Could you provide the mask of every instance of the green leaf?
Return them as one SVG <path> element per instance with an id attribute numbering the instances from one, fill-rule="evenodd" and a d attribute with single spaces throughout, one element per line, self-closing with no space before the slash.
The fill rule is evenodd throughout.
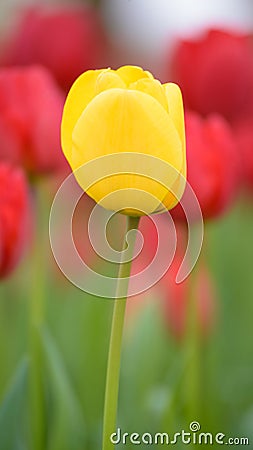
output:
<path id="1" fill-rule="evenodd" d="M 69 379 L 60 353 L 49 331 L 44 328 L 42 331 L 42 343 L 44 348 L 47 367 L 48 381 L 51 397 L 49 424 L 49 450 L 81 450 L 85 449 L 85 425 L 81 408 L 73 388 Z"/>
<path id="2" fill-rule="evenodd" d="M 25 407 L 27 396 L 27 387 L 28 365 L 27 358 L 24 358 L 21 362 L 6 393 L 2 402 L 0 410 L 0 448 L 4 450 L 14 450 L 20 448 L 20 443 L 18 442 L 18 438 L 21 431 L 22 423 L 22 419 Z"/>
<path id="3" fill-rule="evenodd" d="M 119 413 L 120 421 L 124 422 L 128 428 L 134 427 L 133 411 L 135 411 L 139 426 L 144 428 L 147 422 L 149 413 L 147 409 L 147 405 L 150 393 L 154 386 L 158 387 L 165 375 L 167 363 L 166 358 L 166 351 L 170 356 L 170 349 L 167 350 L 168 345 L 162 324 L 158 307 L 153 301 L 143 309 L 139 315 L 131 336 L 126 336 L 123 349 L 120 389 L 120 404 Z"/>

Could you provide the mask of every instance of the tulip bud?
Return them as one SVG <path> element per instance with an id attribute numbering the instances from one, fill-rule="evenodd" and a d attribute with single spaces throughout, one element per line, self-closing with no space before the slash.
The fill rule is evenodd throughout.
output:
<path id="1" fill-rule="evenodd" d="M 211 277 L 207 267 L 203 266 L 199 266 L 194 278 L 190 277 L 178 285 L 175 281 L 177 271 L 181 262 L 181 259 L 176 258 L 166 275 L 162 280 L 163 286 L 163 304 L 164 316 L 167 324 L 174 337 L 179 340 L 182 339 L 187 330 L 189 310 L 189 303 L 193 298 L 196 311 L 197 325 L 203 337 L 208 334 L 212 327 L 214 321 L 215 305 L 215 291 Z"/>
<path id="2" fill-rule="evenodd" d="M 44 5 L 29 7 L 23 11 L 18 24 L 15 30 L 5 44 L 3 59 L 3 64 L 8 65 L 22 65 L 39 64 L 45 66 L 52 73 L 55 78 L 64 89 L 68 89 L 80 73 L 97 65 L 102 53 L 104 40 L 104 35 L 98 15 L 95 8 L 79 6 L 65 7 L 59 6 L 51 8 Z"/>
<path id="3" fill-rule="evenodd" d="M 188 180 L 196 195 L 200 204 L 201 209 L 204 219 L 212 218 L 222 213 L 231 203 L 235 196 L 238 187 L 240 171 L 238 168 L 240 164 L 233 132 L 231 128 L 223 118 L 216 115 L 211 116 L 206 119 L 201 118 L 198 114 L 188 112 L 186 115 L 186 129 Z M 171 211 L 173 218 L 178 219 L 184 218 L 184 213 L 180 205 Z M 188 217 L 195 218 L 191 216 L 191 205 L 188 201 L 188 192 L 186 187 L 184 195 L 184 203 L 188 206 L 187 211 Z"/>
<path id="4" fill-rule="evenodd" d="M 64 153 L 80 185 L 96 202 L 109 209 L 132 215 L 151 214 L 161 203 L 170 210 L 180 199 L 184 190 L 186 171 L 184 115 L 181 93 L 177 85 L 170 83 L 163 85 L 148 72 L 134 66 L 125 66 L 115 70 L 106 69 L 85 72 L 76 81 L 69 92 L 64 109 L 62 123 L 62 145 Z M 92 161 L 94 162 L 92 170 L 98 177 L 91 187 L 87 188 L 87 176 L 77 169 Z M 165 186 L 160 183 L 161 174 L 165 177 Z M 113 155 L 120 158 L 104 158 Z M 105 174 L 102 178 L 101 171 Z"/>
<path id="5" fill-rule="evenodd" d="M 244 185 L 247 188 L 252 192 L 253 188 L 253 116 L 241 121 L 236 124 L 234 128 L 236 141 L 238 150 L 238 154 L 240 154 L 241 160 L 242 176 L 241 178 Z"/>
<path id="6" fill-rule="evenodd" d="M 42 174 L 65 168 L 65 162 L 60 149 L 60 141 L 59 132 L 61 116 L 64 98 L 63 95 L 47 70 L 39 67 L 31 67 L 27 68 L 0 68 L 0 158 L 4 159 L 21 166 L 27 170 L 29 174 L 34 175 Z"/>
<path id="7" fill-rule="evenodd" d="M 210 30 L 207 34 L 193 40 L 185 40 L 180 42 L 175 52 L 171 70 L 174 74 L 174 78 L 181 86 L 184 96 L 185 102 L 187 107 L 205 115 L 213 113 L 219 113 L 229 120 L 233 120 L 239 117 L 247 115 L 252 112 L 253 88 L 253 58 L 252 47 L 248 36 L 220 30 Z"/>
<path id="8" fill-rule="evenodd" d="M 28 236 L 28 228 L 30 217 L 28 188 L 26 180 L 23 173 L 20 169 L 14 168 L 5 163 L 1 162 L 0 165 L 0 279 L 10 274 L 18 263 L 23 253 Z"/>

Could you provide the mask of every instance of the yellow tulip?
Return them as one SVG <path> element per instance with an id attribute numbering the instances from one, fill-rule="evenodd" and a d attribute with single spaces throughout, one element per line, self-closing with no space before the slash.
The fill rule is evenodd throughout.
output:
<path id="1" fill-rule="evenodd" d="M 70 90 L 64 107 L 61 131 L 62 149 L 81 187 L 97 202 L 108 209 L 117 210 L 130 215 L 149 214 L 158 211 L 161 203 L 168 209 L 174 207 L 180 199 L 185 188 L 186 164 L 184 113 L 181 92 L 178 86 L 173 83 L 162 84 L 153 77 L 151 73 L 135 66 L 124 66 L 116 70 L 107 69 L 86 71 L 77 79 Z M 98 177 L 92 186 L 87 187 L 86 173 L 76 169 L 94 160 L 93 170 Z M 164 185 L 160 180 L 165 165 L 171 168 Z M 130 153 L 127 165 L 124 156 Z M 119 155 L 111 160 L 107 155 Z M 101 168 L 104 176 L 100 178 Z"/>

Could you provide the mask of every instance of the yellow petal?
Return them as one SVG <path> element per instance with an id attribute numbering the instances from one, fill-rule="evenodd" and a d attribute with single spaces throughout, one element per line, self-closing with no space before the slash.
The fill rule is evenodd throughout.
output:
<path id="1" fill-rule="evenodd" d="M 68 161 L 71 156 L 72 148 L 72 133 L 77 121 L 89 102 L 90 102 L 95 95 L 95 88 L 97 79 L 99 75 L 107 71 L 109 69 L 104 69 L 100 70 L 91 70 L 84 73 L 78 78 L 72 86 L 67 97 L 64 108 L 63 113 L 61 128 L 61 139 L 63 151 Z"/>
<path id="2" fill-rule="evenodd" d="M 147 71 L 145 71 L 140 67 L 136 66 L 132 66 L 128 65 L 130 66 L 123 66 L 116 70 L 116 72 L 122 79 L 126 84 L 128 86 L 138 80 L 144 78 L 148 78 L 153 79 L 153 77 L 151 73 Z"/>
<path id="3" fill-rule="evenodd" d="M 122 153 L 127 152 L 140 153 L 154 156 L 160 160 L 167 162 L 178 170 L 182 168 L 182 145 L 177 131 L 169 115 L 161 105 L 151 96 L 142 92 L 115 88 L 101 93 L 92 100 L 82 114 L 73 131 L 73 144 L 71 165 L 74 170 L 85 163 L 101 156 L 115 153 L 120 154 L 119 163 L 115 169 L 109 165 L 107 174 L 116 173 L 96 183 L 93 187 L 88 190 L 88 194 L 104 207 L 114 210 L 123 209 L 129 210 L 133 209 L 143 210 L 144 204 L 146 214 L 154 211 L 169 191 L 157 181 L 160 177 L 160 172 L 164 170 L 164 165 L 153 164 L 148 159 L 146 168 L 143 159 L 138 162 L 135 156 L 133 166 L 124 167 L 124 159 Z M 173 185 L 177 177 L 177 173 L 173 171 L 168 180 L 168 187 Z M 77 181 L 86 190 L 86 181 L 80 176 Z M 138 175 L 138 167 L 141 173 L 152 174 L 153 179 Z M 122 169 L 131 174 L 119 174 L 120 162 L 123 166 Z M 103 197 L 114 192 L 113 197 L 106 199 L 101 203 Z M 101 169 L 98 164 L 97 174 Z M 101 159 L 97 163 L 102 164 Z M 149 194 L 150 199 L 146 200 Z"/>
<path id="4" fill-rule="evenodd" d="M 178 203 L 182 197 L 185 189 L 186 182 L 186 178 L 185 173 L 184 175 L 182 170 L 181 176 L 179 175 L 177 179 L 173 185 L 171 190 L 172 191 L 167 193 L 163 201 L 163 204 L 167 210 L 169 210 L 175 207 Z"/>
<path id="5" fill-rule="evenodd" d="M 181 91 L 178 85 L 174 83 L 168 83 L 163 85 L 167 99 L 168 105 L 168 110 L 171 117 L 177 129 L 185 150 L 185 131 L 184 114 L 184 110 L 182 96 Z"/>
<path id="6" fill-rule="evenodd" d="M 164 205 L 169 209 L 172 209 L 178 202 L 178 201 L 182 196 L 185 188 L 186 180 L 186 148 L 185 131 L 184 114 L 184 110 L 182 96 L 181 91 L 178 85 L 174 83 L 168 83 L 163 85 L 166 93 L 168 104 L 168 109 L 169 113 L 178 132 L 181 139 L 182 144 L 183 158 L 183 162 L 181 170 L 182 177 L 178 177 L 178 178 L 173 187 L 173 191 L 177 194 L 178 199 L 175 197 L 172 192 L 168 193 L 163 201 Z"/>
<path id="7" fill-rule="evenodd" d="M 168 104 L 165 92 L 161 83 L 157 80 L 146 78 L 144 78 L 130 84 L 129 89 L 133 89 L 141 91 L 152 96 L 168 111 Z"/>
<path id="8" fill-rule="evenodd" d="M 122 79 L 115 71 L 109 70 L 105 72 L 103 72 L 97 77 L 95 89 L 97 95 L 105 90 L 113 88 L 126 88 L 126 84 L 125 83 Z"/>

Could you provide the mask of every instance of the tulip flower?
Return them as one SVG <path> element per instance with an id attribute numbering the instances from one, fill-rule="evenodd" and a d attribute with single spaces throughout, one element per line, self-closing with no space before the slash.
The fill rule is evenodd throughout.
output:
<path id="1" fill-rule="evenodd" d="M 238 168 L 240 164 L 233 132 L 228 123 L 221 116 L 213 115 L 205 119 L 201 118 L 198 114 L 191 112 L 186 112 L 186 119 L 187 164 L 188 170 L 187 178 L 197 197 L 201 208 L 204 219 L 215 217 L 223 212 L 231 203 L 235 196 L 239 182 L 240 171 Z M 181 206 L 179 205 L 171 211 L 174 218 L 179 219 L 184 216 Z M 188 206 L 187 214 L 191 215 L 191 206 L 186 200 L 185 202 Z M 187 197 L 187 187 L 183 196 Z"/>
<path id="2" fill-rule="evenodd" d="M 165 276 L 162 279 L 157 286 L 153 287 L 153 297 L 148 290 L 150 295 L 143 294 L 131 299 L 127 306 L 127 318 L 129 323 L 141 314 L 152 297 L 156 298 L 159 294 L 161 299 L 159 303 L 166 327 L 176 341 L 181 341 L 186 337 L 187 331 L 189 312 L 189 306 L 192 296 L 194 296 L 197 325 L 202 337 L 207 337 L 213 326 L 215 318 L 215 312 L 216 294 L 214 284 L 210 273 L 207 267 L 202 264 L 198 269 L 193 284 L 191 277 L 187 278 L 184 282 L 177 284 L 175 280 L 182 260 L 177 254 Z M 134 268 L 137 268 L 135 263 Z"/>
<path id="3" fill-rule="evenodd" d="M 175 80 L 179 83 L 182 89 L 186 106 L 204 115 L 212 113 L 219 113 L 229 120 L 235 120 L 252 112 L 253 102 L 253 58 L 252 45 L 248 36 L 220 30 L 210 30 L 207 34 L 193 40 L 185 40 L 180 42 L 175 51 L 171 69 Z"/>
<path id="4" fill-rule="evenodd" d="M 156 286 L 152 286 L 154 296 L 150 295 L 152 291 L 149 289 L 147 296 L 145 292 L 137 297 L 133 297 L 127 306 L 128 317 L 129 321 L 142 312 L 148 302 L 150 297 L 155 298 L 160 294 L 161 303 L 159 302 L 166 325 L 173 336 L 176 340 L 181 341 L 185 336 L 187 332 L 189 310 L 189 306 L 192 296 L 194 296 L 197 321 L 198 326 L 202 336 L 206 336 L 211 329 L 214 320 L 216 293 L 212 278 L 207 266 L 202 261 L 196 270 L 196 275 L 187 277 L 182 283 L 176 283 L 177 274 L 182 263 L 187 245 L 187 235 L 186 228 L 180 223 L 176 223 L 177 245 L 177 249 L 172 262 L 165 274 Z M 139 229 L 143 235 L 145 240 L 144 248 L 139 256 L 133 261 L 131 274 L 139 273 L 147 267 L 155 256 L 158 242 L 158 238 L 156 230 L 150 219 L 143 217 Z"/>
<path id="5" fill-rule="evenodd" d="M 24 251 L 28 235 L 27 231 L 29 222 L 29 203 L 28 186 L 24 175 L 21 169 L 13 167 L 3 162 L 0 162 L 0 279 L 9 275 L 18 263 Z"/>
<path id="6" fill-rule="evenodd" d="M 52 8 L 42 5 L 25 8 L 22 13 L 20 19 L 11 36 L 6 41 L 2 58 L 3 65 L 20 65 L 39 64 L 44 66 L 49 69 L 60 85 L 65 89 L 69 89 L 76 77 L 80 75 L 83 71 L 91 68 L 98 64 L 104 47 L 104 33 L 96 9 L 91 7 L 73 6 L 68 8 L 60 6 Z"/>
<path id="7" fill-rule="evenodd" d="M 116 70 L 106 69 L 87 71 L 78 78 L 70 90 L 64 107 L 61 130 L 62 147 L 65 155 L 81 188 L 99 204 L 110 210 L 124 213 L 129 216 L 127 220 L 127 232 L 138 229 L 140 215 L 153 213 L 160 204 L 170 210 L 181 198 L 185 185 L 186 167 L 184 113 L 181 92 L 177 85 L 170 83 L 163 85 L 148 72 L 136 66 L 124 66 Z M 123 252 L 122 260 L 119 268 L 113 315 L 108 359 L 104 414 L 103 450 L 113 449 L 110 437 L 115 428 L 118 394 L 120 359 L 123 327 L 127 296 L 127 291 L 131 268 L 131 259 L 126 260 Z M 124 238 L 124 249 L 126 249 L 126 239 Z M 163 184 L 161 180 L 161 171 L 163 175 Z M 133 251 L 132 244 L 129 249 Z"/>
<path id="8" fill-rule="evenodd" d="M 75 174 L 80 185 L 97 202 L 108 209 L 115 210 L 120 210 L 133 216 L 133 208 L 138 216 L 145 208 L 145 215 L 154 212 L 156 203 L 162 202 L 167 209 L 172 208 L 179 200 L 183 193 L 186 168 L 184 122 L 184 114 L 181 93 L 177 85 L 170 83 L 163 85 L 148 72 L 134 66 L 124 66 L 116 70 L 105 69 L 85 72 L 76 81 L 69 92 L 64 109 L 62 123 L 62 145 L 64 153 L 73 171 L 77 170 L 85 164 L 99 158 L 94 170 L 99 173 L 102 164 L 107 164 L 100 157 L 111 155 L 120 155 L 120 162 L 124 165 L 124 155 L 128 153 L 133 154 L 133 161 L 130 167 L 124 167 L 127 173 L 114 175 L 97 182 L 90 188 L 86 188 L 86 180 L 81 175 Z M 166 186 L 162 186 L 159 182 L 160 172 L 165 169 L 159 161 L 170 166 L 173 172 Z M 141 158 L 140 154 L 155 158 L 152 162 Z M 152 177 L 145 176 L 148 169 L 145 164 L 149 165 Z M 156 202 L 147 199 L 147 194 L 156 198 Z M 138 169 L 145 172 L 141 176 L 137 175 Z M 108 162 L 108 175 L 111 170 Z M 111 197 L 112 193 L 118 194 Z"/>
<path id="9" fill-rule="evenodd" d="M 234 128 L 235 136 L 236 141 L 238 149 L 238 153 L 240 154 L 242 162 L 241 166 L 242 172 L 242 181 L 245 187 L 252 191 L 253 189 L 253 116 L 246 119 L 235 124 Z"/>
<path id="10" fill-rule="evenodd" d="M 207 336 L 214 322 L 215 302 L 216 295 L 213 283 L 212 278 L 206 266 L 200 265 L 195 277 L 194 282 L 188 277 L 182 284 L 177 284 L 175 280 L 177 272 L 181 263 L 181 258 L 176 257 L 172 265 L 167 273 L 162 280 L 163 304 L 164 317 L 171 332 L 175 339 L 180 340 L 184 337 L 187 332 L 187 318 L 189 314 L 189 304 L 190 300 L 194 295 L 197 321 L 197 325 L 202 335 L 203 336 Z"/>
<path id="11" fill-rule="evenodd" d="M 0 68 L 0 158 L 8 160 L 25 168 L 30 175 L 36 175 L 51 172 L 64 167 L 65 163 L 60 147 L 60 141 L 59 130 L 64 97 L 48 71 L 41 67 L 31 67 L 27 68 Z"/>

